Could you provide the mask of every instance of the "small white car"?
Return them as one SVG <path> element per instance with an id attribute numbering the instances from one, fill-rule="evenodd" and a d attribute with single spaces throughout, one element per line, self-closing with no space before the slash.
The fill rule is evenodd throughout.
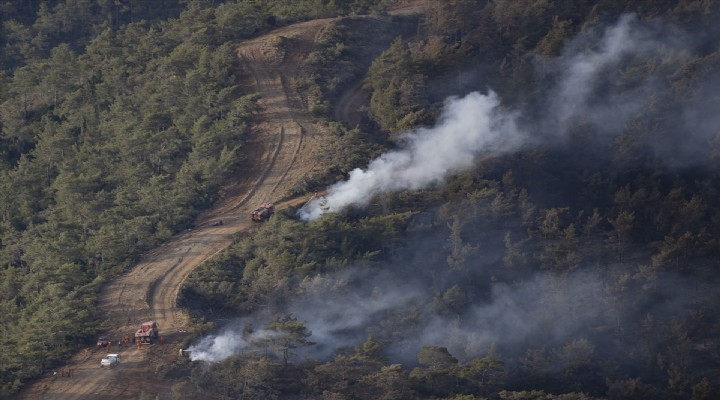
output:
<path id="1" fill-rule="evenodd" d="M 120 362 L 120 355 L 118 354 L 107 354 L 106 356 L 101 359 L 100 366 L 103 367 L 113 367 L 119 364 Z"/>

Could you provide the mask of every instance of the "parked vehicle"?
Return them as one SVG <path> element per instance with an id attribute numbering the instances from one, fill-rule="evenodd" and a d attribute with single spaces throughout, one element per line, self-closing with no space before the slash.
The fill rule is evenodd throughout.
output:
<path id="1" fill-rule="evenodd" d="M 274 214 L 274 204 L 266 203 L 255 209 L 249 212 L 251 219 L 256 222 L 264 222 Z"/>
<path id="2" fill-rule="evenodd" d="M 110 341 L 107 336 L 100 336 L 97 342 L 96 346 L 99 348 L 103 348 L 108 347 L 111 342 Z"/>
<path id="3" fill-rule="evenodd" d="M 148 321 L 141 324 L 139 328 L 135 334 L 135 341 L 142 343 L 152 343 L 159 338 L 159 327 L 156 321 Z"/>
<path id="4" fill-rule="evenodd" d="M 117 366 L 120 362 L 120 355 L 118 354 L 109 354 L 107 355 L 101 359 L 100 366 L 103 367 L 112 367 Z"/>

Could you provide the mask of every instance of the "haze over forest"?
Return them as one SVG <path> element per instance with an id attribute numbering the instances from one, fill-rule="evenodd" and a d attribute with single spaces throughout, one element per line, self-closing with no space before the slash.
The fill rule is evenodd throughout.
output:
<path id="1" fill-rule="evenodd" d="M 330 17 L 295 82 L 307 112 L 334 135 L 317 155 L 332 168 L 307 178 L 285 197 L 325 192 L 303 206 L 279 212 L 194 271 L 181 288 L 179 302 L 191 312 L 196 335 L 187 344 L 191 357 L 157 369 L 158 379 L 172 382 L 173 393 L 147 393 L 165 398 L 328 399 L 712 399 L 720 397 L 720 200 L 720 25 L 720 4 L 713 0 L 636 1 L 459 0 L 427 3 L 422 14 L 387 14 L 398 2 L 378 0 L 238 2 L 161 0 L 153 6 L 133 1 L 0 1 L 0 262 L 0 397 L 12 397 L 35 378 L 65 361 L 79 345 L 94 340 L 105 317 L 95 308 L 101 286 L 131 268 L 139 256 L 186 229 L 221 197 L 221 188 L 246 170 L 252 159 L 248 143 L 258 96 L 237 86 L 244 73 L 234 54 L 236 44 L 297 22 Z M 362 99 L 350 118 L 337 106 L 349 92 Z M 273 55 L 293 51 L 279 38 Z"/>

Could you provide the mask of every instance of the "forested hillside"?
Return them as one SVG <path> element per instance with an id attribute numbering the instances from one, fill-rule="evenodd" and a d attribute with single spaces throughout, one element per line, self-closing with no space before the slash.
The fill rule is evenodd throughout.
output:
<path id="1" fill-rule="evenodd" d="M 426 398 L 464 399 L 715 398 L 718 394 L 718 240 L 718 128 L 716 90 L 719 76 L 715 2 L 532 1 L 434 2 L 414 32 L 398 37 L 373 62 L 364 78 L 370 122 L 343 137 L 382 138 L 387 153 L 368 164 L 337 164 L 345 182 L 331 187 L 314 214 L 303 210 L 279 214 L 254 234 L 195 272 L 181 298 L 201 318 L 220 321 L 236 317 L 190 347 L 192 363 L 175 366 L 183 391 L 211 387 L 218 396 L 247 398 L 401 399 Z M 451 173 L 440 181 L 427 173 L 436 165 L 448 165 Z M 472 142 L 478 116 L 487 112 L 487 129 Z M 472 155 L 474 163 L 460 170 L 454 160 Z M 371 154 L 359 144 L 351 154 Z M 448 136 L 462 143 L 451 147 Z"/>
<path id="2" fill-rule="evenodd" d="M 241 175 L 246 154 L 244 146 L 257 96 L 237 90 L 238 67 L 235 51 L 237 41 L 298 20 L 355 12 L 370 13 L 379 2 L 345 2 L 339 5 L 304 2 L 246 2 L 219 4 L 197 1 L 67 1 L 2 1 L 1 6 L 0 113 L 0 260 L 0 329 L 2 333 L 0 359 L 0 395 L 11 395 L 25 384 L 27 380 L 59 364 L 69 353 L 93 343 L 104 316 L 96 312 L 96 296 L 102 284 L 128 268 L 141 253 L 158 245 L 174 233 L 191 226 L 193 219 L 218 198 L 219 187 L 232 175 Z"/>
<path id="3" fill-rule="evenodd" d="M 341 15 L 303 67 L 304 105 L 337 133 L 322 155 L 335 165 L 325 175 L 308 177 L 306 190 L 315 191 L 342 179 L 317 206 L 317 214 L 282 212 L 196 271 L 185 284 L 180 300 L 199 320 L 218 326 L 192 343 L 191 359 L 159 369 L 159 377 L 174 381 L 173 397 L 340 399 L 713 399 L 720 396 L 720 319 L 717 314 L 720 243 L 720 139 L 717 90 L 720 80 L 720 4 L 713 0 L 633 1 L 456 0 L 432 2 L 420 17 L 389 16 L 383 11 L 404 2 L 384 1 L 63 1 L 1 1 L 0 118 L 0 333 L 0 395 L 7 396 L 93 338 L 101 320 L 94 307 L 100 285 L 126 269 L 142 254 L 186 227 L 219 197 L 219 188 L 246 166 L 246 141 L 258 96 L 237 89 L 236 43 L 296 21 Z M 330 119 L 342 91 L 361 87 L 367 95 L 362 123 L 351 127 Z M 362 189 L 337 207 L 343 188 Z"/>

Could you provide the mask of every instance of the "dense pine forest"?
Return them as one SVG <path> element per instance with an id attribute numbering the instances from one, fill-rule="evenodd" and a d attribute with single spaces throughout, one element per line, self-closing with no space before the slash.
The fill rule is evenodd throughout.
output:
<path id="1" fill-rule="evenodd" d="M 720 242 L 720 47 L 720 4 L 714 0 L 634 1 L 612 0 L 473 0 L 429 1 L 422 15 L 388 15 L 398 1 L 119 0 L 0 1 L 0 397 L 11 397 L 30 381 L 95 339 L 104 317 L 95 310 L 100 287 L 133 265 L 140 255 L 193 224 L 195 217 L 218 201 L 221 186 L 248 167 L 247 143 L 258 95 L 238 89 L 241 70 L 233 51 L 238 42 L 299 21 L 338 16 L 304 66 L 300 89 L 312 114 L 336 134 L 322 156 L 334 166 L 287 195 L 324 190 L 338 181 L 351 185 L 382 163 L 405 157 L 414 161 L 389 171 L 386 184 L 369 188 L 369 196 L 335 208 L 334 185 L 311 219 L 299 208 L 281 212 L 192 273 L 179 295 L 201 333 L 189 343 L 191 358 L 158 369 L 159 378 L 173 381 L 172 398 L 307 399 L 712 399 L 720 397 Z M 352 87 L 367 94 L 361 121 L 353 126 L 335 120 L 337 99 Z M 435 166 L 446 173 L 423 176 Z M 432 141 L 449 130 L 455 136 Z"/>

